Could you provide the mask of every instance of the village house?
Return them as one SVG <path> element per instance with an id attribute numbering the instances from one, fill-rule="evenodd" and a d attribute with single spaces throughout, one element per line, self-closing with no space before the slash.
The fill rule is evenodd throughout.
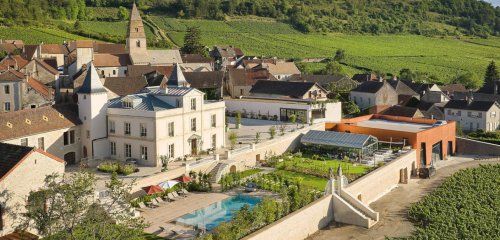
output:
<path id="1" fill-rule="evenodd" d="M 463 131 L 471 132 L 479 130 L 488 131 L 497 131 L 500 127 L 500 104 L 496 101 L 482 101 L 474 100 L 472 96 L 464 100 L 450 100 L 444 107 L 445 120 L 452 120 L 457 122 L 457 125 L 460 125 Z"/>
<path id="2" fill-rule="evenodd" d="M 32 191 L 36 191 L 44 186 L 46 176 L 53 174 L 57 174 L 61 176 L 64 174 L 65 164 L 63 160 L 38 148 L 12 144 L 0 143 L 0 233 L 0 237 L 13 233 L 18 225 L 19 215 L 25 211 L 27 202 L 27 197 Z"/>
<path id="3" fill-rule="evenodd" d="M 22 50 L 24 45 L 24 42 L 21 40 L 6 40 L 0 39 L 0 52 L 4 52 L 8 54 L 14 55 L 18 54 L 23 51 Z"/>
<path id="4" fill-rule="evenodd" d="M 238 68 L 253 69 L 257 70 L 258 69 L 266 69 L 275 79 L 283 81 L 289 80 L 293 75 L 297 75 L 301 74 L 300 70 L 297 67 L 294 62 L 289 62 L 281 60 L 273 59 L 252 59 L 250 60 L 242 60 Z"/>
<path id="5" fill-rule="evenodd" d="M 387 81 L 395 90 L 398 95 L 398 104 L 401 105 L 405 105 L 411 98 L 415 98 L 420 99 L 420 95 L 411 88 L 401 80 L 387 80 Z"/>
<path id="6" fill-rule="evenodd" d="M 269 73 L 267 69 L 245 69 L 229 68 L 227 72 L 226 88 L 228 95 L 232 97 L 232 98 L 236 98 L 242 96 L 248 96 L 250 90 L 255 83 L 259 80 L 275 80 L 275 78 Z"/>
<path id="7" fill-rule="evenodd" d="M 431 103 L 419 100 L 415 98 L 413 98 L 405 105 L 408 107 L 412 107 L 417 108 L 421 111 L 425 118 L 433 119 L 444 120 L 445 117 L 441 107 L 437 104 L 435 103 Z"/>
<path id="8" fill-rule="evenodd" d="M 386 105 L 390 106 L 398 104 L 398 94 L 390 84 L 386 81 L 367 81 L 362 83 L 357 87 L 350 92 L 350 100 L 357 104 L 360 109 L 365 109 L 373 106 L 380 105 Z"/>
<path id="9" fill-rule="evenodd" d="M 393 105 L 395 106 L 391 106 L 380 112 L 380 114 L 391 116 L 397 116 L 413 118 L 424 118 L 424 114 L 418 108 L 405 106 Z"/>
<path id="10" fill-rule="evenodd" d="M 232 113 L 239 112 L 249 117 L 286 121 L 290 121 L 290 116 L 295 115 L 298 122 L 303 122 L 308 123 L 328 120 L 331 121 L 340 121 L 341 117 L 341 103 L 332 101 L 327 98 L 329 92 L 316 83 L 310 82 L 290 82 L 278 81 L 260 80 L 251 88 L 249 96 L 240 97 L 236 99 L 225 99 L 227 110 Z"/>
<path id="11" fill-rule="evenodd" d="M 340 93 L 349 93 L 352 89 L 356 88 L 359 84 L 358 82 L 353 80 L 345 75 L 321 75 L 301 74 L 297 74 L 291 76 L 288 81 L 314 82 L 319 84 L 321 86 L 326 89 L 334 89 Z"/>
<path id="12" fill-rule="evenodd" d="M 81 122 L 78 118 L 76 105 L 59 105 L 47 106 L 31 109 L 27 109 L 6 113 L 0 114 L 0 142 L 25 146 L 35 147 L 48 152 L 64 160 L 69 164 L 73 164 L 80 159 L 80 126 Z"/>
<path id="13" fill-rule="evenodd" d="M 225 71 L 228 66 L 234 66 L 240 58 L 241 58 L 245 55 L 241 49 L 231 46 L 214 46 L 212 51 L 210 51 L 210 55 L 215 61 L 215 69 L 217 70 L 221 70 Z"/>

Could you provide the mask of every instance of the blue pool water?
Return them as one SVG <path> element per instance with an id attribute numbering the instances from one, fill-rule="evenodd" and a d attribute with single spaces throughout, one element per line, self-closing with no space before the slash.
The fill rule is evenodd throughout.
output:
<path id="1" fill-rule="evenodd" d="M 179 223 L 193 226 L 204 227 L 207 231 L 211 231 L 213 228 L 217 227 L 220 223 L 230 221 L 235 213 L 240 210 L 243 206 L 247 204 L 251 208 L 261 202 L 261 198 L 244 195 L 239 195 L 237 196 L 230 197 L 220 202 L 215 203 L 205 208 L 197 210 L 195 212 L 184 215 L 176 220 L 177 223 Z"/>

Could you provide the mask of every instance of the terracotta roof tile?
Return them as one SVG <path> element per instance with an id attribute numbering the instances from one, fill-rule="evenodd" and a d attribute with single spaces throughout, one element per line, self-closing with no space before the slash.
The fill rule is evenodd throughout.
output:
<path id="1" fill-rule="evenodd" d="M 24 78 L 25 80 L 25 75 L 22 73 L 18 71 L 12 69 L 8 69 L 10 70 L 4 72 L 1 74 L 0 75 L 0 81 L 22 81 Z"/>
<path id="2" fill-rule="evenodd" d="M 138 92 L 148 85 L 148 84 L 144 77 L 140 76 L 141 77 L 109 77 L 105 78 L 104 87 L 105 87 L 114 93 L 120 96 L 125 96 L 131 94 L 137 93 Z"/>
<path id="3" fill-rule="evenodd" d="M 93 62 L 96 67 L 115 67 L 126 66 L 131 64 L 130 58 L 128 54 L 94 54 L 94 60 Z"/>
<path id="4" fill-rule="evenodd" d="M 78 117 L 77 109 L 78 109 L 77 105 L 69 104 L 64 104 L 62 105 L 57 105 L 42 107 L 31 109 L 27 109 L 0 114 L 0 141 L 19 138 L 21 137 L 71 127 L 82 124 Z M 26 118 L 31 122 L 27 123 Z"/>
<path id="5" fill-rule="evenodd" d="M 43 96 L 46 100 L 51 100 L 53 95 L 52 94 L 52 89 L 48 87 L 39 81 L 32 77 L 29 77 L 27 81 L 27 84 L 38 93 Z"/>
<path id="6" fill-rule="evenodd" d="M 64 44 L 41 44 L 41 53 L 44 54 L 68 54 L 69 52 L 67 48 Z"/>

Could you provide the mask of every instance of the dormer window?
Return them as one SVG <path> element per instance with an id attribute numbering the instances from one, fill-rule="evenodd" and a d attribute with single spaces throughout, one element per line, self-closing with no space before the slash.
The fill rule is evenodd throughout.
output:
<path id="1" fill-rule="evenodd" d="M 133 105 L 131 101 L 123 101 L 122 104 L 123 107 L 126 108 L 132 108 Z"/>

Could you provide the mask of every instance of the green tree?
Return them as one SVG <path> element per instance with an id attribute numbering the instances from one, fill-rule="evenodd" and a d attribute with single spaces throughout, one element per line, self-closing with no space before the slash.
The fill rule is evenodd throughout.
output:
<path id="1" fill-rule="evenodd" d="M 333 61 L 329 61 L 321 72 L 321 74 L 330 75 L 336 75 L 343 74 L 345 73 L 341 64 L 337 62 Z"/>
<path id="2" fill-rule="evenodd" d="M 333 60 L 337 62 L 341 62 L 344 61 L 345 57 L 345 50 L 343 49 L 338 49 L 335 54 Z"/>
<path id="3" fill-rule="evenodd" d="M 181 49 L 182 52 L 186 54 L 200 54 L 204 55 L 207 53 L 205 53 L 203 45 L 201 43 L 201 32 L 199 28 L 197 27 L 189 27 L 184 38 L 184 44 L 182 48 Z"/>
<path id="4" fill-rule="evenodd" d="M 485 75 L 484 84 L 485 87 L 490 89 L 493 90 L 494 85 L 494 81 L 498 80 L 500 79 L 500 75 L 498 71 L 496 66 L 495 61 L 491 61 L 489 65 L 487 67 Z"/>
<path id="5" fill-rule="evenodd" d="M 255 143 L 259 143 L 260 137 L 260 132 L 256 132 L 255 139 Z"/>
<path id="6" fill-rule="evenodd" d="M 293 114 L 289 116 L 289 119 L 292 124 L 295 124 L 297 120 L 297 116 L 294 114 Z"/>
<path id="7" fill-rule="evenodd" d="M 236 119 L 236 128 L 239 129 L 241 124 L 241 119 L 242 117 L 241 112 L 237 111 L 236 114 L 235 121 Z"/>
<path id="8" fill-rule="evenodd" d="M 482 83 L 481 79 L 475 74 L 473 72 L 467 71 L 468 72 L 458 74 L 453 80 L 454 83 L 458 83 L 462 84 L 468 89 L 476 89 L 480 87 L 481 87 Z"/>
<path id="9" fill-rule="evenodd" d="M 95 186 L 96 180 L 94 174 L 87 172 L 77 172 L 70 177 L 53 174 L 46 177 L 44 186 L 38 191 L 29 193 L 26 212 L 22 214 L 22 225 L 18 228 L 25 229 L 29 226 L 35 228 L 46 239 L 71 239 L 75 240 L 94 239 L 130 239 L 142 239 L 143 229 L 146 225 L 142 218 L 133 218 L 128 211 L 131 207 L 129 203 L 129 193 L 133 184 L 129 185 L 118 179 L 116 174 L 112 174 L 111 180 L 105 184 L 109 196 L 106 202 L 95 199 Z"/>
<path id="10" fill-rule="evenodd" d="M 355 115 L 360 113 L 360 110 L 358 106 L 352 101 L 347 101 L 349 102 L 344 102 L 342 105 L 342 109 L 344 114 L 347 115 Z"/>
<path id="11" fill-rule="evenodd" d="M 124 20 L 128 20 L 130 13 L 129 15 L 129 10 L 126 8 L 122 6 L 120 6 L 117 13 L 117 18 L 123 21 Z"/>
<path id="12" fill-rule="evenodd" d="M 271 126 L 269 129 L 270 139 L 274 139 L 274 138 L 276 134 L 276 130 L 275 126 Z"/>
<path id="13" fill-rule="evenodd" d="M 231 146 L 231 149 L 235 149 L 234 148 L 237 142 L 237 139 L 238 137 L 236 132 L 232 131 L 231 133 L 230 131 L 229 138 Z"/>

